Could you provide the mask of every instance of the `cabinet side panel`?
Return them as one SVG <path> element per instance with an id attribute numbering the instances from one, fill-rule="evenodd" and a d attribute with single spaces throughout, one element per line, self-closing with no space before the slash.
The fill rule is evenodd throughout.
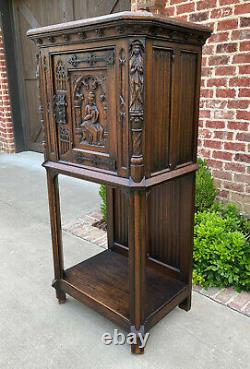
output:
<path id="1" fill-rule="evenodd" d="M 114 225 L 114 242 L 127 247 L 128 245 L 128 199 L 126 195 L 122 190 L 118 189 L 114 189 L 113 192 L 113 197 Z"/>
<path id="2" fill-rule="evenodd" d="M 195 99 L 198 98 L 196 95 L 197 62 L 197 54 L 186 51 L 181 51 L 180 58 L 180 90 L 179 113 L 179 127 L 178 134 L 179 138 L 178 143 L 178 150 L 179 152 L 177 161 L 177 165 L 184 163 L 191 162 L 193 157 L 193 151 L 194 147 L 193 143 L 194 139 L 195 126 L 196 122 L 194 122 Z"/>
<path id="3" fill-rule="evenodd" d="M 184 234 L 182 233 L 187 229 L 192 229 L 192 224 L 190 220 L 190 215 L 192 212 L 192 183 L 193 185 L 192 176 L 194 175 L 187 175 L 185 176 L 154 187 L 151 192 L 148 199 L 148 238 L 149 242 L 148 249 L 148 256 L 174 268 L 181 271 L 181 259 L 187 248 L 192 248 L 189 238 L 189 245 L 183 238 Z"/>
<path id="4" fill-rule="evenodd" d="M 160 47 L 153 47 L 152 68 L 152 88 L 151 95 L 152 93 L 151 102 L 152 105 L 151 110 L 150 135 L 151 153 L 150 162 L 151 172 L 152 174 L 168 168 L 169 164 L 169 135 L 171 103 L 172 58 L 173 54 L 173 50 Z"/>

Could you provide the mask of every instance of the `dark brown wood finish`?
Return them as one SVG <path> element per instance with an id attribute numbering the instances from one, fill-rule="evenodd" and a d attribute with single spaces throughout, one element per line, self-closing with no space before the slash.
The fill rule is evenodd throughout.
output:
<path id="1" fill-rule="evenodd" d="M 12 26 L 12 36 L 16 38 L 15 43 L 12 42 L 11 47 L 7 44 L 7 49 L 17 54 L 18 80 L 21 105 L 21 112 L 18 119 L 22 122 L 24 132 L 14 132 L 19 151 L 19 134 L 23 133 L 25 137 L 25 148 L 29 150 L 42 151 L 42 129 L 39 119 L 39 114 L 37 110 L 36 68 L 35 45 L 26 37 L 26 33 L 29 28 L 35 28 L 48 25 L 112 13 L 131 9 L 130 0 L 54 0 L 14 0 L 8 1 L 9 11 L 13 15 L 14 21 Z M 17 110 L 17 104 L 13 102 L 12 109 Z M 14 87 L 17 94 L 17 83 L 15 80 Z M 10 78 L 15 71 L 11 69 Z M 13 59 L 9 64 L 13 67 Z M 15 122 L 15 128 L 19 122 Z"/>
<path id="2" fill-rule="evenodd" d="M 191 309 L 193 216 L 194 210 L 194 180 L 197 167 L 196 161 L 201 47 L 211 32 L 203 27 L 156 17 L 149 13 L 125 13 L 57 25 L 29 31 L 28 35 L 35 41 L 40 50 L 38 61 L 40 66 L 41 121 L 44 125 L 45 141 L 45 161 L 43 165 L 47 169 L 55 275 L 54 284 L 59 302 L 63 302 L 67 293 L 137 335 L 137 343 L 130 351 L 141 354 L 139 333 L 144 334 L 165 315 L 177 305 L 186 310 Z M 64 271 L 61 236 L 60 209 L 57 178 L 59 173 L 107 185 L 108 213 L 108 250 Z"/>

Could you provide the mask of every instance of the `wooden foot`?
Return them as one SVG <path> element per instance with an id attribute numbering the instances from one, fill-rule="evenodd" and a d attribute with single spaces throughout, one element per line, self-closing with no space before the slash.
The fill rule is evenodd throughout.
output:
<path id="1" fill-rule="evenodd" d="M 56 290 L 56 296 L 59 304 L 64 304 L 66 301 L 66 295 L 63 291 L 59 290 L 60 291 Z"/>
<path id="2" fill-rule="evenodd" d="M 131 353 L 136 354 L 143 354 L 144 352 L 145 345 L 144 338 L 145 334 L 144 330 L 144 326 L 142 326 L 141 325 L 140 330 L 136 330 L 134 325 L 130 327 L 130 332 L 133 333 L 136 337 L 136 343 L 131 344 Z"/>
<path id="3" fill-rule="evenodd" d="M 191 308 L 191 292 L 190 294 L 184 301 L 179 304 L 179 308 L 184 309 L 182 310 L 189 311 Z"/>
<path id="4" fill-rule="evenodd" d="M 138 346 L 141 346 L 141 341 L 139 337 L 137 337 L 137 342 L 136 344 L 132 344 L 131 347 L 131 353 L 134 354 L 143 354 L 144 352 L 144 347 L 142 348 Z"/>

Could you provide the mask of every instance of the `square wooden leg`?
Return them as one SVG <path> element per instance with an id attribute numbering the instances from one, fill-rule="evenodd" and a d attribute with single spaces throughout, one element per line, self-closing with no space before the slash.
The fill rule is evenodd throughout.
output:
<path id="1" fill-rule="evenodd" d="M 141 331 L 144 324 L 144 302 L 145 280 L 145 260 L 146 256 L 145 247 L 145 202 L 146 200 L 144 192 L 135 191 L 130 193 L 129 206 L 129 279 L 130 301 L 130 316 L 131 330 L 135 333 Z M 144 350 L 139 348 L 140 344 L 140 340 L 138 336 L 137 342 L 135 345 L 131 345 L 131 353 L 143 353 Z"/>
<path id="2" fill-rule="evenodd" d="M 53 258 L 54 266 L 54 274 L 55 278 L 52 285 L 56 290 L 56 296 L 60 304 L 65 302 L 66 298 L 66 294 L 60 289 L 59 282 L 63 275 L 64 266 L 63 265 L 63 252 L 62 241 L 61 224 L 60 201 L 59 195 L 58 174 L 51 170 L 47 168 L 47 175 L 48 195 L 50 215 L 51 228 L 52 242 Z"/>
<path id="3" fill-rule="evenodd" d="M 191 309 L 191 305 L 192 291 L 191 291 L 189 295 L 184 301 L 179 304 L 179 308 L 184 309 L 182 310 L 189 311 Z"/>

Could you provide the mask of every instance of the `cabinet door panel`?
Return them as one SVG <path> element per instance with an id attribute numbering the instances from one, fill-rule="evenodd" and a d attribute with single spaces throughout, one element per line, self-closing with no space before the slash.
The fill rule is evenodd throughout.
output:
<path id="1" fill-rule="evenodd" d="M 90 49 L 74 53 L 61 54 L 53 56 L 54 94 L 54 115 L 58 141 L 59 160 L 69 161 L 78 165 L 88 166 L 111 171 L 116 171 L 116 162 L 117 152 L 115 134 L 116 104 L 112 103 L 115 101 L 115 90 L 112 85 L 115 81 L 114 60 L 114 47 L 109 47 L 101 49 Z"/>

